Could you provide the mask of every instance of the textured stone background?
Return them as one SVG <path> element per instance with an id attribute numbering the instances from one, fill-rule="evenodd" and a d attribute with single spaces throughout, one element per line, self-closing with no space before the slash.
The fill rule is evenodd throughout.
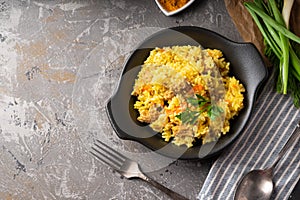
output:
<path id="1" fill-rule="evenodd" d="M 242 41 L 227 12 L 222 0 L 196 0 L 191 7 L 173 17 L 164 16 L 153 0 L 83 0 L 79 1 L 59 0 L 44 1 L 40 0 L 0 0 L 0 195 L 0 199 L 169 199 L 165 195 L 142 181 L 122 179 L 108 167 L 95 159 L 89 154 L 88 150 L 94 138 L 101 138 L 120 150 L 138 159 L 143 169 L 153 178 L 176 191 L 190 198 L 195 199 L 214 160 L 196 161 L 173 161 L 167 158 L 150 154 L 146 148 L 134 142 L 119 140 L 113 131 L 109 123 L 104 109 L 105 103 L 115 88 L 125 59 L 133 48 L 151 34 L 163 28 L 175 26 L 192 25 L 211 29 L 235 41 Z"/>

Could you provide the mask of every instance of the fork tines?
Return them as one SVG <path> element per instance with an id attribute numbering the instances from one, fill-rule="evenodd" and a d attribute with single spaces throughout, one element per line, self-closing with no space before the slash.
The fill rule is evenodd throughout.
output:
<path id="1" fill-rule="evenodd" d="M 110 166 L 116 169 L 117 171 L 121 167 L 126 159 L 123 155 L 118 152 L 111 147 L 101 141 L 97 139 L 94 143 L 94 145 L 92 148 L 92 150 L 94 150 L 89 152 L 91 153 L 100 160 Z"/>

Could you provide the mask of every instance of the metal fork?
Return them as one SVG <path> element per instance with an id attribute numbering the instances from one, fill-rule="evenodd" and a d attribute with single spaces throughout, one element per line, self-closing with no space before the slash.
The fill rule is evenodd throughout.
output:
<path id="1" fill-rule="evenodd" d="M 159 189 L 163 192 L 170 196 L 172 199 L 181 200 L 188 200 L 187 198 L 167 188 L 161 184 L 145 175 L 140 169 L 139 164 L 136 162 L 126 157 L 99 140 L 96 140 L 92 149 L 93 150 L 89 152 L 92 154 L 97 158 L 111 167 L 123 176 L 129 179 L 134 178 L 139 178 L 149 183 L 153 186 Z"/>

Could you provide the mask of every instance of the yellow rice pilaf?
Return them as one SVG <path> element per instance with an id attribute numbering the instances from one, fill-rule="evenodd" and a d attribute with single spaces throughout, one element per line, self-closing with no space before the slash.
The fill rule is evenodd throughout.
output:
<path id="1" fill-rule="evenodd" d="M 243 106 L 245 87 L 233 76 L 229 76 L 229 69 L 230 63 L 225 60 L 221 51 L 216 49 L 203 49 L 199 46 L 173 46 L 171 47 L 156 48 L 151 51 L 136 79 L 132 94 L 138 98 L 133 107 L 138 110 L 139 114 L 138 120 L 142 122 L 149 123 L 151 128 L 155 131 L 160 132 L 164 140 L 179 145 L 185 145 L 188 147 L 192 147 L 196 140 L 202 140 L 202 144 L 217 140 L 222 134 L 226 134 L 230 128 L 229 120 L 237 116 Z M 193 123 L 186 123 L 181 116 L 192 107 L 188 99 L 200 97 L 202 97 L 210 102 L 201 107 L 196 106 L 196 111 L 190 111 L 195 115 L 197 120 Z M 206 108 L 214 104 L 221 110 L 213 119 L 210 111 Z M 215 127 L 213 124 L 219 124 Z"/>

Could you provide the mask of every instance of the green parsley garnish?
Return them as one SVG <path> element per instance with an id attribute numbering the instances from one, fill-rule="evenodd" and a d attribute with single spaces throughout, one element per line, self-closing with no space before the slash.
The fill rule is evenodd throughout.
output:
<path id="1" fill-rule="evenodd" d="M 197 120 L 200 115 L 204 112 L 207 112 L 208 115 L 211 120 L 215 120 L 220 114 L 224 112 L 224 111 L 221 107 L 216 105 L 212 105 L 211 100 L 207 99 L 200 95 L 196 94 L 196 97 L 198 98 L 192 98 L 194 97 L 187 98 L 187 102 L 192 106 L 194 107 L 193 111 L 192 109 L 188 107 L 185 111 L 175 116 L 183 122 L 181 123 L 190 124 L 194 124 Z"/>

